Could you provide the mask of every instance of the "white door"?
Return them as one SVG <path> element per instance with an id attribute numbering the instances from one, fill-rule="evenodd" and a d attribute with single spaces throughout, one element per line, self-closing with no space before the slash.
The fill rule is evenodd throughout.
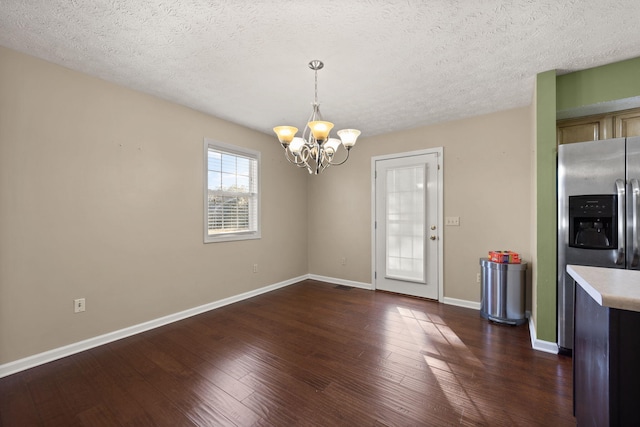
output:
<path id="1" fill-rule="evenodd" d="M 384 157 L 379 157 L 372 159 L 374 186 L 374 288 L 383 290 L 438 300 L 441 294 L 441 258 L 442 246 L 440 238 L 442 203 L 442 172 L 439 167 L 442 157 L 442 148 Z"/>

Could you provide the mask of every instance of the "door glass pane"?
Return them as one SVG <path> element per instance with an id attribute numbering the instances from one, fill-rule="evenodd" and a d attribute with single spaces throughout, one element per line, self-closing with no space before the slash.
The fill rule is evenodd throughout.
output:
<path id="1" fill-rule="evenodd" d="M 413 281 L 425 283 L 424 258 L 425 234 L 425 169 L 423 164 L 417 166 L 401 167 L 387 170 L 386 177 L 386 255 L 386 277 L 396 279 Z"/>

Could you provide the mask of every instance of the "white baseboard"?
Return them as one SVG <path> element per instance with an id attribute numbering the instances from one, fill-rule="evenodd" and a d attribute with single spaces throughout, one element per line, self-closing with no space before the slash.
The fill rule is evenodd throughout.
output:
<path id="1" fill-rule="evenodd" d="M 445 304 L 457 306 L 467 308 L 478 310 L 480 310 L 482 305 L 478 302 L 471 301 L 452 298 L 447 297 L 443 297 L 442 302 Z"/>
<path id="2" fill-rule="evenodd" d="M 51 350 L 4 364 L 0 365 L 0 378 L 74 354 L 105 344 L 143 332 L 181 320 L 221 307 L 237 302 L 296 283 L 309 278 L 305 275 L 227 298 L 166 316 L 102 335 Z"/>
<path id="3" fill-rule="evenodd" d="M 93 348 L 102 345 L 165 325 L 243 300 L 309 279 L 370 290 L 374 289 L 371 284 L 323 276 L 308 274 L 217 301 L 156 319 L 58 348 L 4 364 L 0 365 L 0 378 L 37 366 Z M 529 315 L 529 324 L 532 346 L 536 350 L 557 354 L 558 348 L 556 343 L 536 339 L 535 325 Z M 452 298 L 445 297 L 442 302 L 451 305 L 480 310 L 480 303 Z"/>
<path id="4" fill-rule="evenodd" d="M 309 274 L 307 278 L 310 279 L 330 283 L 334 284 L 347 286 L 360 288 L 370 290 L 374 289 L 373 288 L 372 284 L 368 283 L 352 281 L 348 280 L 317 275 L 313 274 Z"/>
<path id="5" fill-rule="evenodd" d="M 529 326 L 531 341 L 532 348 L 536 350 L 554 354 L 558 354 L 558 347 L 557 343 L 540 340 L 537 339 L 536 332 L 535 324 L 534 324 L 532 316 L 529 316 Z"/>

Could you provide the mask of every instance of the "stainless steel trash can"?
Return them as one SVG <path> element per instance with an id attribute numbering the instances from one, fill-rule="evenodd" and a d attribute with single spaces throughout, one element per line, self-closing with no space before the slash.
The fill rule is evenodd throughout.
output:
<path id="1" fill-rule="evenodd" d="M 526 274 L 527 264 L 523 262 L 519 264 L 498 263 L 490 261 L 486 258 L 480 258 L 481 272 L 481 316 L 492 321 L 513 325 L 519 325 L 525 323 L 525 306 Z"/>

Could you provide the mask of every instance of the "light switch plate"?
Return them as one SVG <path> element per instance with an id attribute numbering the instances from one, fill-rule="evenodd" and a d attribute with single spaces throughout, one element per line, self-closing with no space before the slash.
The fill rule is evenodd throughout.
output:
<path id="1" fill-rule="evenodd" d="M 83 312 L 86 310 L 86 302 L 85 298 L 81 298 L 77 299 L 74 299 L 74 313 L 78 313 Z"/>
<path id="2" fill-rule="evenodd" d="M 445 220 L 445 225 L 450 226 L 459 226 L 460 224 L 460 217 L 456 217 L 458 216 L 454 217 L 446 217 Z"/>

